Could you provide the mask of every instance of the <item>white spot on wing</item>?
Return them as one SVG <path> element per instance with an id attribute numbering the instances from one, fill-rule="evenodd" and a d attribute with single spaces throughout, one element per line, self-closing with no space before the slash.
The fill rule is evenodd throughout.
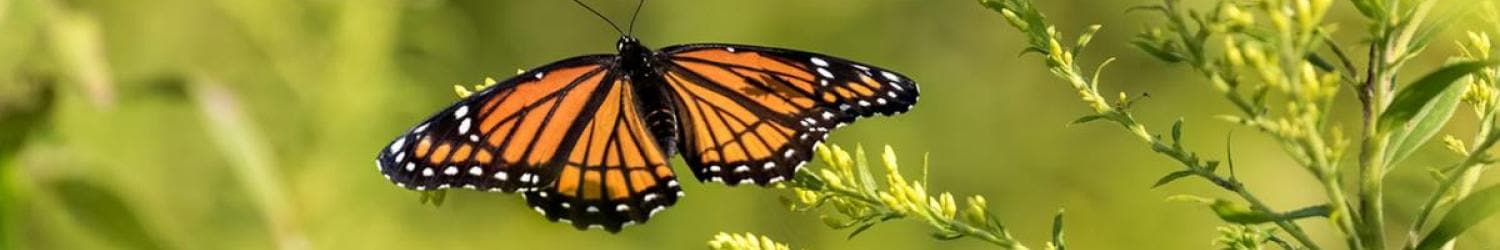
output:
<path id="1" fill-rule="evenodd" d="M 897 82 L 901 81 L 900 77 L 894 74 L 894 73 L 882 71 L 881 74 L 883 77 L 891 81 L 897 81 Z"/>
<path id="2" fill-rule="evenodd" d="M 811 57 L 813 58 L 810 58 L 810 61 L 816 65 L 822 67 L 827 67 L 829 66 L 828 62 L 820 58 L 815 57 Z"/>
<path id="3" fill-rule="evenodd" d="M 466 119 L 462 120 L 458 128 L 460 134 L 467 134 L 467 133 L 471 126 L 471 119 L 465 118 Z"/>
<path id="4" fill-rule="evenodd" d="M 652 217 L 661 211 L 664 210 L 664 207 L 658 207 L 654 208 L 649 212 L 648 217 Z"/>
<path id="5" fill-rule="evenodd" d="M 453 119 L 458 119 L 462 118 L 468 114 L 469 110 L 469 108 L 465 105 L 466 106 L 461 106 L 456 110 L 453 112 L 455 118 Z"/>
<path id="6" fill-rule="evenodd" d="M 508 173 L 503 171 L 498 171 L 493 177 L 498 180 L 503 181 L 507 181 L 508 179 Z"/>
<path id="7" fill-rule="evenodd" d="M 483 171 L 481 167 L 477 166 L 474 166 L 470 168 L 468 172 L 472 175 L 475 176 L 479 176 L 483 174 Z"/>
<path id="8" fill-rule="evenodd" d="M 430 176 L 434 175 L 434 171 L 430 168 L 424 168 L 421 174 L 424 176 Z"/>
<path id="9" fill-rule="evenodd" d="M 822 67 L 816 69 L 818 73 L 822 76 L 826 78 L 834 78 L 834 76 L 831 72 L 824 68 L 820 68 Z"/>
<path id="10" fill-rule="evenodd" d="M 415 170 L 415 164 L 413 163 L 407 163 L 405 166 L 405 170 L 409 172 Z"/>
<path id="11" fill-rule="evenodd" d="M 763 168 L 767 170 L 774 169 L 776 166 L 777 165 L 773 162 L 768 162 L 764 164 Z"/>
<path id="12" fill-rule="evenodd" d="M 750 170 L 749 166 L 741 165 L 734 170 L 734 172 L 738 173 L 749 172 Z"/>
<path id="13" fill-rule="evenodd" d="M 389 148 L 389 152 L 395 152 L 400 151 L 400 150 L 404 145 L 406 141 L 406 138 L 407 137 L 403 136 L 391 144 Z"/>

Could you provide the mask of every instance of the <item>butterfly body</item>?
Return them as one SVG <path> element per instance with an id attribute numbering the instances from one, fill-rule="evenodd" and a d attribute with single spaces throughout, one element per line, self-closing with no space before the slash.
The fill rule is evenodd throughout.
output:
<path id="1" fill-rule="evenodd" d="M 832 129 L 875 114 L 890 115 L 907 111 L 917 102 L 916 84 L 898 73 L 822 54 L 746 45 L 714 44 L 677 45 L 654 51 L 627 35 L 618 41 L 616 55 L 593 55 L 570 58 L 534 69 L 470 95 L 402 134 L 376 156 L 382 174 L 400 187 L 420 191 L 453 188 L 522 193 L 531 207 L 553 221 L 566 221 L 581 229 L 595 227 L 614 232 L 629 224 L 642 223 L 684 195 L 667 159 L 681 153 L 696 179 L 734 185 L 752 183 L 763 186 L 790 179 L 798 168 L 812 157 L 813 146 L 822 142 Z"/>

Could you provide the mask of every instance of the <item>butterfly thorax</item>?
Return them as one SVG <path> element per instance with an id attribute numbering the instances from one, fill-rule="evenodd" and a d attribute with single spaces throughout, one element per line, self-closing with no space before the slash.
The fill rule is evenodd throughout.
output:
<path id="1" fill-rule="evenodd" d="M 640 106 L 644 120 L 663 151 L 668 158 L 676 153 L 679 130 L 679 123 L 672 105 L 670 90 L 666 87 L 665 80 L 656 69 L 657 58 L 656 53 L 632 37 L 627 36 L 621 38 L 617 44 L 619 60 L 619 66 L 631 80 L 632 86 Z"/>

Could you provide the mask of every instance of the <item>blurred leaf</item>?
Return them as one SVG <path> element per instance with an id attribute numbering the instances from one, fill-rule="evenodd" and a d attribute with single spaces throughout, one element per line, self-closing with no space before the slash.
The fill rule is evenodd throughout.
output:
<path id="1" fill-rule="evenodd" d="M 1179 171 L 1173 172 L 1159 179 L 1152 187 L 1153 188 L 1159 187 L 1172 182 L 1183 177 L 1191 176 L 1193 174 L 1192 170 L 1183 170 Z"/>
<path id="2" fill-rule="evenodd" d="M 1152 56 L 1169 63 L 1175 63 L 1183 61 L 1185 58 L 1178 54 L 1144 40 L 1137 40 L 1131 42 L 1132 45 Z"/>
<path id="3" fill-rule="evenodd" d="M 35 95 L 39 97 L 33 108 L 18 110 L 0 110 L 0 166 L 4 166 L 22 147 L 26 140 L 36 132 L 36 128 L 42 127 L 52 110 L 55 90 L 53 84 L 43 84 Z"/>
<path id="4" fill-rule="evenodd" d="M 1273 214 L 1256 211 L 1252 209 L 1247 205 L 1220 199 L 1215 199 L 1209 206 L 1217 216 L 1227 222 L 1242 224 L 1256 224 L 1276 221 L 1279 217 Z"/>
<path id="5" fill-rule="evenodd" d="M 1052 245 L 1054 248 L 1054 250 L 1065 250 L 1066 248 L 1065 243 L 1063 239 L 1063 222 L 1064 210 L 1060 209 L 1054 217 L 1053 219 L 1052 236 Z"/>
<path id="6" fill-rule="evenodd" d="M 1438 249 L 1471 227 L 1500 211 L 1500 185 L 1492 186 L 1472 194 L 1468 198 L 1456 203 L 1442 220 L 1420 243 L 1416 249 L 1423 250 Z"/>
<path id="7" fill-rule="evenodd" d="M 125 201 L 113 191 L 82 180 L 74 179 L 63 179 L 50 183 L 50 188 L 54 190 L 64 208 L 81 227 L 107 239 L 123 248 L 130 249 L 161 249 L 162 245 L 150 234 Z"/>
<path id="8" fill-rule="evenodd" d="M 1404 126 L 1419 113 L 1433 102 L 1437 96 L 1448 89 L 1460 78 L 1497 64 L 1495 61 L 1475 61 L 1452 64 L 1445 66 L 1419 79 L 1409 86 L 1398 91 L 1389 107 L 1382 114 L 1378 123 L 1379 131 L 1389 131 L 1397 126 Z"/>
<path id="9" fill-rule="evenodd" d="M 1181 144 L 1181 140 L 1183 120 L 1180 118 L 1173 123 L 1171 130 L 1171 134 L 1174 144 Z"/>
<path id="10" fill-rule="evenodd" d="M 1098 120 L 1107 117 L 1104 115 L 1087 115 L 1089 116 L 1084 116 L 1074 120 L 1069 123 L 1068 126 L 1072 126 L 1077 125 L 1084 124 Z"/>
<path id="11" fill-rule="evenodd" d="M 1448 88 L 1437 97 L 1432 105 L 1426 105 L 1412 118 L 1414 123 L 1392 132 L 1391 143 L 1392 147 L 1387 148 L 1390 152 L 1386 152 L 1385 166 L 1392 167 L 1409 156 L 1433 138 L 1445 125 L 1451 118 L 1461 102 L 1462 96 L 1468 89 L 1468 84 L 1455 84 Z"/>
<path id="12" fill-rule="evenodd" d="M 1356 8 L 1362 15 L 1369 19 L 1378 21 L 1384 19 L 1385 12 L 1385 8 L 1379 0 L 1352 0 L 1352 1 Z"/>

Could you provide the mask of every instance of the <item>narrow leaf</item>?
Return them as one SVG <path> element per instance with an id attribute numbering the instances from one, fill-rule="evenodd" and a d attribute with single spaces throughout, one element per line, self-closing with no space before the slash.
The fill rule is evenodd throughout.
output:
<path id="1" fill-rule="evenodd" d="M 1152 187 L 1153 188 L 1159 187 L 1172 182 L 1178 179 L 1189 176 L 1193 174 L 1192 170 L 1181 170 L 1183 171 L 1178 171 L 1167 174 L 1169 175 L 1164 176 L 1157 181 Z"/>
<path id="2" fill-rule="evenodd" d="M 1089 115 L 1087 116 L 1081 117 L 1072 121 L 1067 126 L 1071 126 L 1083 124 L 1095 121 L 1107 117 L 1103 115 Z"/>
<path id="3" fill-rule="evenodd" d="M 1422 239 L 1417 249 L 1421 250 L 1438 249 L 1468 229 L 1500 211 L 1500 185 L 1496 185 L 1472 194 L 1467 198 L 1456 203 L 1436 227 Z"/>
<path id="4" fill-rule="evenodd" d="M 1176 53 L 1160 47 L 1147 41 L 1138 40 L 1131 42 L 1131 44 L 1141 50 L 1163 61 L 1170 63 L 1175 63 L 1183 61 L 1184 57 Z"/>
<path id="5" fill-rule="evenodd" d="M 1393 132 L 1391 139 L 1392 147 L 1388 147 L 1385 162 L 1388 167 L 1394 166 L 1409 156 L 1422 146 L 1427 144 L 1446 124 L 1460 105 L 1463 93 L 1468 89 L 1468 84 L 1453 84 L 1438 96 L 1432 104 L 1425 107 L 1413 117 L 1411 123 Z"/>
<path id="6" fill-rule="evenodd" d="M 867 230 L 872 227 L 879 223 L 871 222 L 867 222 L 869 223 L 865 223 L 854 230 L 848 235 L 846 239 L 851 239 L 861 233 Z"/>
<path id="7" fill-rule="evenodd" d="M 1181 144 L 1181 140 L 1183 120 L 1179 117 L 1174 123 L 1171 130 L 1173 142 L 1176 144 Z"/>
<path id="8" fill-rule="evenodd" d="M 1474 61 L 1447 65 L 1434 72 L 1424 76 L 1398 92 L 1390 105 L 1381 116 L 1378 125 L 1379 131 L 1389 131 L 1398 126 L 1404 126 L 1426 106 L 1433 102 L 1435 98 L 1464 76 L 1477 72 L 1487 67 L 1497 65 L 1496 61 Z"/>
<path id="9" fill-rule="evenodd" d="M 1052 243 L 1055 250 L 1065 250 L 1066 248 L 1065 243 L 1063 239 L 1064 234 L 1063 229 L 1063 222 L 1064 210 L 1060 209 L 1057 213 L 1053 219 L 1052 236 Z"/>
<path id="10" fill-rule="evenodd" d="M 1269 222 L 1278 220 L 1278 216 L 1276 215 L 1253 210 L 1247 205 L 1224 200 L 1216 200 L 1209 206 L 1216 215 L 1226 222 L 1241 224 L 1256 224 Z"/>

